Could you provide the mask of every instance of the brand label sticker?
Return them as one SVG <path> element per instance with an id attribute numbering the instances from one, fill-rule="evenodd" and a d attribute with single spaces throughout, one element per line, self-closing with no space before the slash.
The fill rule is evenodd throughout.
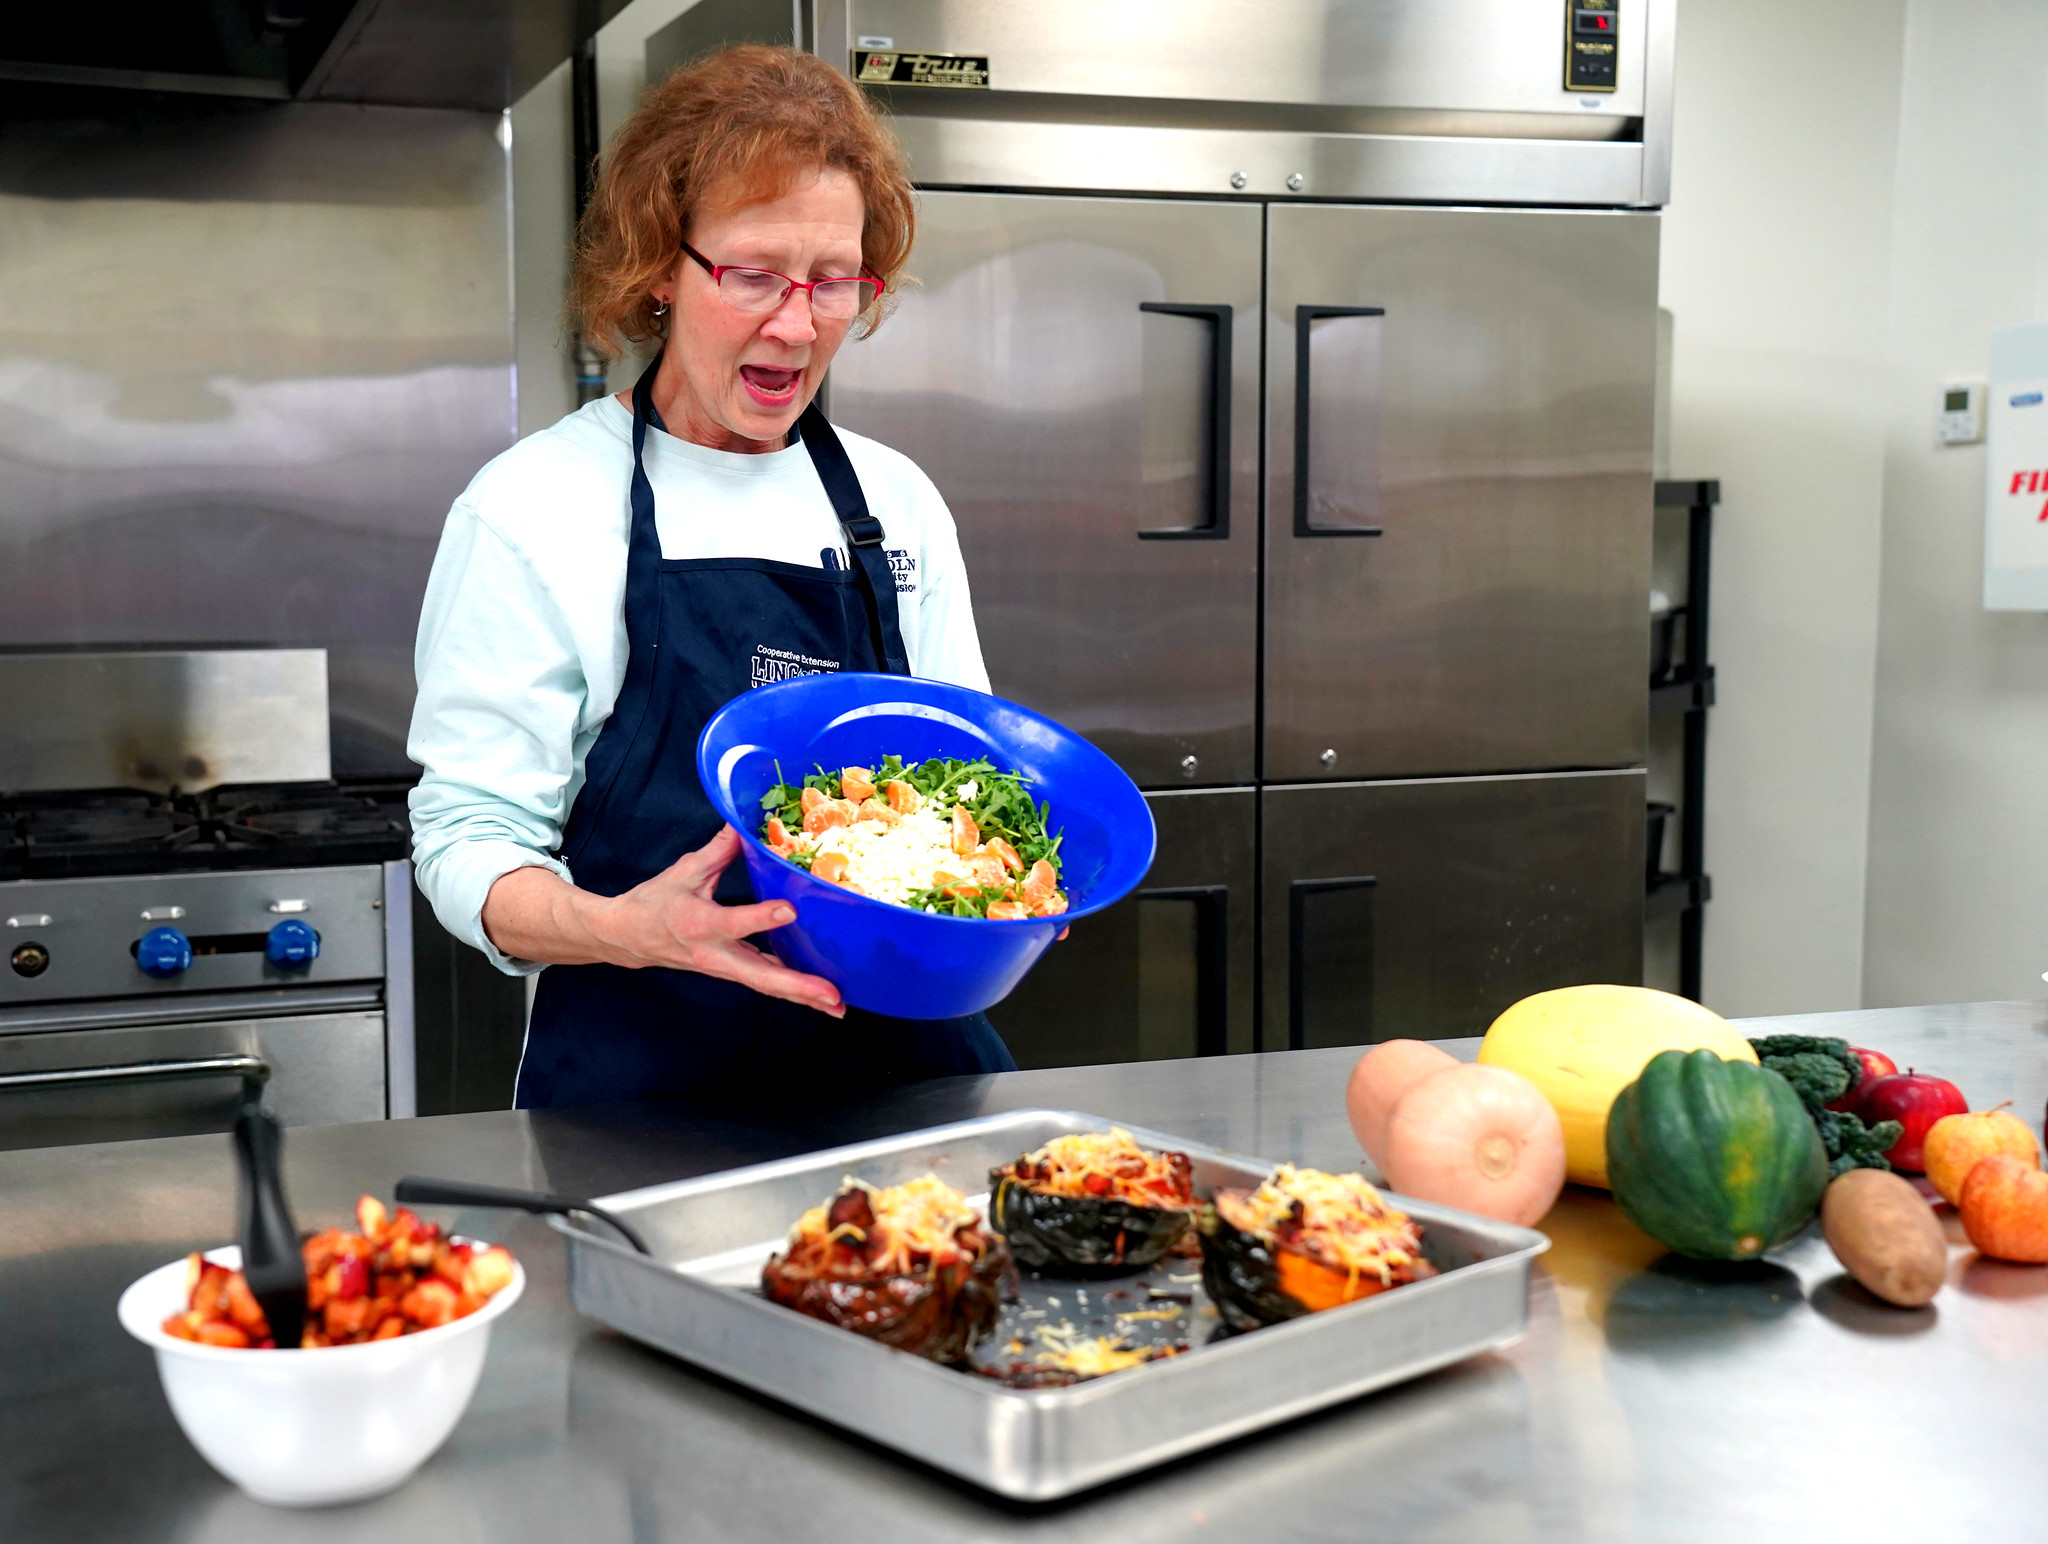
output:
<path id="1" fill-rule="evenodd" d="M 979 89 L 989 89 L 989 56 L 860 48 L 852 51 L 853 76 L 859 83 Z"/>

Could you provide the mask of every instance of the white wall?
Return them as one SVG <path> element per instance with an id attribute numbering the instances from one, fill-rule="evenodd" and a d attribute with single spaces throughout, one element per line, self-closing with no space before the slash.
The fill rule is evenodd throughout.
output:
<path id="1" fill-rule="evenodd" d="M 1986 612 L 1981 607 L 1983 450 L 1939 447 L 1933 437 L 1936 392 L 1946 377 L 1983 377 L 1993 327 L 2048 320 L 2048 6 L 2037 0 L 1911 0 L 1906 34 L 1890 281 L 1882 581 L 1864 995 L 1870 1006 L 2048 995 L 2040 976 L 2048 961 L 2048 615 Z"/>
<path id="2" fill-rule="evenodd" d="M 1710 716 L 1707 856 L 1715 897 L 1707 913 L 1703 997 L 1721 1013 L 1740 1015 L 1857 1007 L 1862 995 L 1864 891 L 1886 405 L 1874 386 L 1882 376 L 1904 0 L 1690 0 L 1680 8 L 1673 185 L 1663 244 L 1663 302 L 1675 315 L 1672 420 L 1674 474 L 1722 480 L 1714 554 L 1712 651 L 1719 671 L 1720 704 Z"/>

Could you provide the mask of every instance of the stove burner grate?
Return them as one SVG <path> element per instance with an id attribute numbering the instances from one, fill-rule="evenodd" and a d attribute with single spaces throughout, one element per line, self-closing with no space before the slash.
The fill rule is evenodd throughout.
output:
<path id="1" fill-rule="evenodd" d="M 156 870 L 318 865 L 389 860 L 406 856 L 410 841 L 403 784 L 330 785 L 221 788 L 194 795 L 161 796 L 129 791 L 0 797 L 0 879 L 151 872 Z"/>

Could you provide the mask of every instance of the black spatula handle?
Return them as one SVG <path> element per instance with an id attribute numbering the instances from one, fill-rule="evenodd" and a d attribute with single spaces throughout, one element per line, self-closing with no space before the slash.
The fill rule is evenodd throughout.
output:
<path id="1" fill-rule="evenodd" d="M 299 1235 L 283 1190 L 281 1167 L 282 1133 L 275 1117 L 259 1109 L 247 1109 L 237 1120 L 233 1135 L 240 1179 L 239 1234 L 244 1278 L 264 1313 L 277 1347 L 296 1350 L 301 1344 L 305 1318 L 306 1279 Z"/>
<path id="2" fill-rule="evenodd" d="M 464 1182 L 409 1176 L 399 1180 L 393 1194 L 399 1203 L 436 1204 L 517 1209 L 532 1213 L 567 1215 L 576 1211 L 592 1216 L 612 1227 L 638 1252 L 652 1258 L 652 1252 L 638 1232 L 626 1221 L 587 1201 L 544 1193 Z"/>

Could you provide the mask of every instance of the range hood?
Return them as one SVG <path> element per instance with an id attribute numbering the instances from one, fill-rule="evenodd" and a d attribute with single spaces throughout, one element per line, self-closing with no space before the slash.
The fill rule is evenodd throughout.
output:
<path id="1" fill-rule="evenodd" d="M 314 100 L 496 110 L 510 105 L 616 13 L 626 0 L 197 0 L 120 10 L 118 23 L 100 8 L 49 3 L 17 6 L 0 35 L 0 81 L 190 93 L 276 100 Z"/>

